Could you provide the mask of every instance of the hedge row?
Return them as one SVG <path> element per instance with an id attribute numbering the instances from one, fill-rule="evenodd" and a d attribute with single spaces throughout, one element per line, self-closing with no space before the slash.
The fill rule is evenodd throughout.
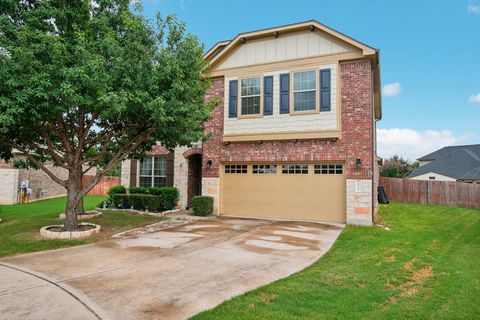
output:
<path id="1" fill-rule="evenodd" d="M 129 209 L 141 210 L 156 211 L 161 211 L 161 204 L 160 197 L 154 195 L 144 194 L 113 194 L 112 201 L 114 208 Z"/>
<path id="2" fill-rule="evenodd" d="M 173 187 L 131 187 L 127 189 L 130 194 L 148 194 L 155 195 L 160 197 L 162 202 L 161 207 L 162 205 L 162 210 L 171 210 L 175 208 L 178 202 L 179 198 L 179 192 L 177 188 Z"/>
<path id="3" fill-rule="evenodd" d="M 130 209 L 132 206 L 137 210 L 147 210 L 141 208 L 143 207 L 148 208 L 149 211 L 165 211 L 174 209 L 177 205 L 179 198 L 179 192 L 177 188 L 173 187 L 132 187 L 128 188 L 128 195 L 126 187 L 121 186 L 112 186 L 108 192 L 109 197 L 110 200 L 108 204 L 116 208 L 122 207 L 126 209 L 128 204 Z M 157 204 L 152 204 L 152 201 L 157 201 Z M 141 196 L 146 196 L 143 200 Z M 133 196 L 135 197 L 128 197 Z"/>

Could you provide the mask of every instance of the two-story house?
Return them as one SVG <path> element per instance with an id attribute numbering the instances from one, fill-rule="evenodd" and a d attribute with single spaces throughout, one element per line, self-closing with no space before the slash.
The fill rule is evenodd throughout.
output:
<path id="1" fill-rule="evenodd" d="M 222 102 L 213 111 L 213 117 L 206 125 L 206 131 L 212 134 L 209 140 L 193 148 L 177 148 L 172 154 L 158 145 L 142 163 L 127 161 L 123 163 L 122 183 L 126 185 L 175 185 L 181 192 L 181 206 L 187 206 L 193 196 L 201 193 L 215 197 L 215 209 L 218 214 L 241 217 L 343 222 L 354 224 L 371 225 L 376 208 L 376 188 L 379 176 L 376 160 L 375 122 L 381 118 L 379 51 L 315 21 L 294 24 L 239 34 L 232 40 L 219 42 L 204 55 L 211 65 L 212 84 L 206 98 L 219 97 Z"/>

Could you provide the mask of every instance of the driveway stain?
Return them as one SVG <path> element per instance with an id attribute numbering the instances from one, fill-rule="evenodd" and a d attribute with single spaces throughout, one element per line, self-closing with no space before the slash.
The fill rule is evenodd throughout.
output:
<path id="1" fill-rule="evenodd" d="M 124 234 L 122 238 L 88 245 L 5 258 L 0 261 L 41 274 L 78 293 L 102 319 L 185 319 L 201 311 L 214 307 L 225 300 L 299 271 L 314 262 L 330 248 L 342 230 L 342 226 L 303 222 L 283 222 L 263 220 L 219 218 L 192 222 L 156 230 L 152 228 Z M 2 297 L 2 303 L 6 306 L 2 311 L 7 310 L 0 318 L 11 319 L 43 303 L 41 289 L 28 289 L 19 282 L 4 288 L 6 292 Z M 49 298 L 57 302 L 49 305 L 54 316 L 70 308 L 71 300 L 54 295 Z M 28 318 L 33 320 L 42 319 L 44 313 L 39 309 Z M 31 297 L 28 302 L 19 299 L 14 293 L 20 289 L 25 296 Z M 51 317 L 51 319 L 64 319 L 61 317 Z M 0 293 L 3 284 L 0 278 Z"/>

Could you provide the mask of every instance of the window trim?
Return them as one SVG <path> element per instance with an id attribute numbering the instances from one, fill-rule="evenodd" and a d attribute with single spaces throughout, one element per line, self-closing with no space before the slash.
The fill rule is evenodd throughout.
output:
<path id="1" fill-rule="evenodd" d="M 277 167 L 279 166 L 275 163 L 268 163 L 266 164 L 256 163 L 251 165 L 252 169 L 252 174 L 255 175 L 276 175 L 278 172 Z M 260 166 L 264 166 L 264 168 L 261 168 L 265 171 L 264 172 L 260 172 Z M 267 168 L 266 170 L 265 166 L 269 166 L 268 170 Z M 257 166 L 257 168 L 254 167 Z M 257 172 L 254 171 L 257 170 Z M 273 171 L 272 169 L 273 166 Z"/>
<path id="2" fill-rule="evenodd" d="M 329 162 L 325 163 L 314 163 L 313 166 L 313 174 L 316 175 L 320 176 L 343 175 L 345 174 L 345 164 L 343 163 Z M 328 166 L 324 169 L 323 166 Z M 322 171 L 327 170 L 327 173 Z M 334 166 L 331 169 L 330 166 Z M 333 170 L 333 172 L 329 171 Z M 316 167 L 318 166 L 319 168 Z"/>
<path id="3" fill-rule="evenodd" d="M 165 178 L 165 183 L 164 187 L 168 185 L 166 180 L 167 176 L 167 156 L 165 155 L 149 155 L 144 158 L 152 158 L 151 166 L 152 174 L 150 175 L 142 175 L 141 172 L 142 163 L 144 159 L 143 158 L 140 162 L 139 160 L 138 171 L 138 177 L 137 186 L 140 187 L 141 178 L 144 177 L 151 178 L 151 183 L 149 187 L 154 187 L 154 184 L 155 178 Z M 154 160 L 156 157 L 165 159 L 165 174 L 164 176 L 160 175 L 156 175 L 154 174 L 155 164 L 155 160 Z"/>
<path id="4" fill-rule="evenodd" d="M 290 115 L 296 115 L 315 114 L 320 112 L 320 96 L 319 92 L 320 88 L 319 72 L 320 68 L 318 67 L 306 67 L 306 68 L 291 70 L 290 73 Z M 294 111 L 294 73 L 309 72 L 314 70 L 315 74 L 315 109 L 310 110 L 298 111 Z"/>
<path id="5" fill-rule="evenodd" d="M 242 119 L 261 118 L 263 117 L 264 109 L 264 101 L 263 103 L 264 94 L 263 81 L 264 75 L 247 75 L 249 76 L 240 77 L 238 78 L 237 107 L 237 119 Z M 252 79 L 253 78 L 259 78 L 260 82 L 260 95 L 259 93 L 260 101 L 260 112 L 257 114 L 242 114 L 241 106 L 242 102 L 241 87 L 242 80 Z"/>
<path id="6" fill-rule="evenodd" d="M 249 174 L 249 164 L 242 163 L 238 164 L 239 163 L 235 163 L 233 164 L 224 164 L 223 167 L 223 174 L 237 174 L 244 175 Z M 232 166 L 234 167 L 235 172 L 231 172 Z M 229 171 L 228 173 L 227 171 L 227 166 Z M 242 171 L 247 170 L 244 172 Z M 240 170 L 240 172 L 237 171 Z"/>
<path id="7" fill-rule="evenodd" d="M 281 170 L 280 174 L 285 175 L 294 175 L 292 176 L 299 175 L 310 175 L 310 164 L 308 163 L 284 163 L 282 164 L 281 165 Z M 300 166 L 298 172 L 296 166 Z M 285 167 L 286 166 L 289 168 L 285 169 Z M 284 172 L 286 170 L 289 172 Z M 294 168 L 292 170 L 291 166 L 292 167 Z M 293 170 L 293 172 L 289 171 Z M 306 168 L 303 167 L 306 166 Z M 303 171 L 307 170 L 306 171 L 306 172 Z"/>

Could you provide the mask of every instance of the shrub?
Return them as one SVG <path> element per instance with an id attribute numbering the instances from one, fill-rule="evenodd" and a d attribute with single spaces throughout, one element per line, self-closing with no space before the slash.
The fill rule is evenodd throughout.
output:
<path id="1" fill-rule="evenodd" d="M 146 194 L 114 194 L 113 197 L 113 208 L 121 208 L 128 209 L 132 208 L 138 210 L 161 211 L 161 202 L 160 197 L 154 195 Z"/>
<path id="2" fill-rule="evenodd" d="M 151 189 L 150 193 L 161 197 L 162 210 L 170 210 L 174 209 L 177 205 L 179 198 L 179 192 L 177 188 L 173 187 L 161 187 L 159 188 L 151 188 Z"/>
<path id="3" fill-rule="evenodd" d="M 132 194 L 149 194 L 149 187 L 129 187 L 128 190 L 129 193 Z"/>
<path id="4" fill-rule="evenodd" d="M 117 186 L 112 186 L 109 190 L 107 194 L 108 194 L 111 199 L 113 195 L 118 194 L 125 194 L 127 193 L 127 189 L 124 186 L 120 185 L 115 185 Z"/>
<path id="5" fill-rule="evenodd" d="M 193 212 L 195 216 L 207 216 L 212 214 L 213 212 L 213 207 L 214 201 L 213 197 L 207 196 L 195 196 L 192 200 L 192 204 Z"/>
<path id="6" fill-rule="evenodd" d="M 161 211 L 167 210 L 171 210 L 175 208 L 178 202 L 179 198 L 179 192 L 177 188 L 173 187 L 130 187 L 128 190 L 130 194 L 149 194 L 159 196 L 161 199 Z"/>

